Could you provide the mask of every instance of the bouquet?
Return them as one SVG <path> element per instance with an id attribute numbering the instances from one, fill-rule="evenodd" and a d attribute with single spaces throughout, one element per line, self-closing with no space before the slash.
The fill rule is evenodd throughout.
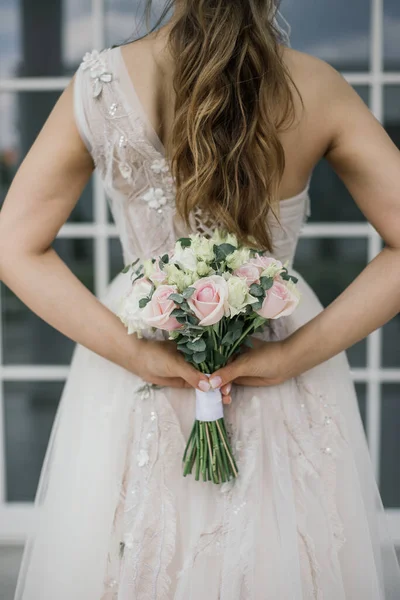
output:
<path id="1" fill-rule="evenodd" d="M 300 296 L 296 286 L 297 280 L 280 261 L 239 243 L 236 236 L 216 230 L 211 238 L 196 234 L 178 239 L 172 251 L 161 256 L 127 265 L 123 272 L 132 274 L 132 286 L 122 300 L 119 317 L 128 329 L 128 333 L 137 333 L 140 337 L 145 329 L 154 328 L 166 331 L 186 360 L 202 373 L 209 375 L 225 365 L 247 346 L 251 346 L 250 335 L 263 330 L 271 319 L 275 319 L 291 314 L 297 306 Z M 223 416 L 223 405 L 220 391 L 212 389 L 206 393 L 196 389 L 196 418 L 183 457 L 183 476 L 191 474 L 194 468 L 196 480 L 212 481 L 217 484 L 238 476 L 238 468 L 232 451 Z"/>

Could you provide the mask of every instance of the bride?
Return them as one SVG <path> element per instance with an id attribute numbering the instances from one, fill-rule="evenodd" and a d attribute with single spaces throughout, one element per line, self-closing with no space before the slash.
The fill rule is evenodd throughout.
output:
<path id="1" fill-rule="evenodd" d="M 176 0 L 171 21 L 132 43 L 86 55 L 74 78 L 61 97 L 14 180 L 0 216 L 0 267 L 2 280 L 39 316 L 78 343 L 55 421 L 37 493 L 37 529 L 26 545 L 16 595 L 17 600 L 309 600 L 394 600 L 400 597 L 400 575 L 369 457 L 345 350 L 391 319 L 400 307 L 400 159 L 397 149 L 351 87 L 326 63 L 287 48 L 276 22 L 276 0 Z M 298 310 L 271 327 L 252 349 L 208 379 L 189 365 L 169 343 L 148 331 L 144 339 L 129 335 L 115 313 L 131 279 L 122 273 L 113 280 L 104 298 L 95 299 L 52 250 L 52 242 L 72 210 L 95 167 L 102 179 L 122 244 L 125 263 L 169 250 L 178 237 L 193 230 L 208 234 L 218 225 L 260 246 L 291 266 L 301 228 L 309 212 L 308 184 L 315 164 L 325 156 L 345 183 L 361 210 L 385 241 L 385 249 L 325 311 L 299 273 L 302 302 Z M 181 477 L 181 459 L 194 414 L 195 389 L 210 386 L 223 390 L 227 425 L 241 474 L 235 482 L 219 486 Z"/>

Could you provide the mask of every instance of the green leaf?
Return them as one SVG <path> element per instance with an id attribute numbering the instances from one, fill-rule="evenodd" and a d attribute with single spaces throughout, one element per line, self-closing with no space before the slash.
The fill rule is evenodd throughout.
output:
<path id="1" fill-rule="evenodd" d="M 290 275 L 289 278 L 290 279 L 294 282 L 293 283 L 297 284 L 298 282 L 298 278 L 294 276 Z"/>
<path id="2" fill-rule="evenodd" d="M 184 311 L 179 308 L 177 308 L 172 311 L 170 315 L 172 317 L 185 317 L 186 315 L 185 311 Z"/>
<path id="3" fill-rule="evenodd" d="M 264 295 L 264 291 L 263 287 L 257 284 L 253 283 L 250 287 L 249 290 L 251 295 L 257 297 L 265 296 Z"/>
<path id="4" fill-rule="evenodd" d="M 227 360 L 225 356 L 223 354 L 216 350 L 214 350 L 213 353 L 214 365 L 215 369 L 217 369 L 223 366 L 225 366 Z"/>
<path id="5" fill-rule="evenodd" d="M 234 333 L 232 331 L 228 331 L 222 339 L 221 342 L 222 345 L 229 345 L 233 343 L 234 341 L 234 336 L 233 338 Z"/>
<path id="6" fill-rule="evenodd" d="M 266 291 L 270 289 L 273 286 L 274 282 L 274 278 L 270 277 L 261 277 L 260 280 L 261 285 L 264 290 Z"/>
<path id="7" fill-rule="evenodd" d="M 177 347 L 179 351 L 185 354 L 192 355 L 193 355 L 193 351 L 189 349 L 186 345 L 178 345 Z"/>
<path id="8" fill-rule="evenodd" d="M 196 290 L 192 287 L 189 287 L 184 290 L 182 296 L 186 299 L 190 298 Z"/>
<path id="9" fill-rule="evenodd" d="M 236 251 L 236 247 L 231 244 L 227 243 L 225 243 L 218 245 L 214 245 L 213 249 L 216 258 L 216 262 L 220 262 L 225 260 L 227 256 L 231 254 L 235 251 Z"/>
<path id="10" fill-rule="evenodd" d="M 197 352 L 193 354 L 193 359 L 196 364 L 200 364 L 206 360 L 206 352 L 202 351 L 204 352 Z"/>
<path id="11" fill-rule="evenodd" d="M 122 271 L 123 275 L 124 274 L 128 273 L 131 268 L 131 265 L 128 265 L 124 267 Z"/>
<path id="12" fill-rule="evenodd" d="M 202 352 L 206 350 L 206 343 L 202 338 L 198 340 L 192 342 L 188 342 L 187 347 L 192 350 L 196 352 Z"/>
<path id="13" fill-rule="evenodd" d="M 149 302 L 150 302 L 150 298 L 148 297 L 146 297 L 139 300 L 139 308 L 143 309 L 143 307 L 144 309 Z"/>
<path id="14" fill-rule="evenodd" d="M 177 240 L 183 248 L 192 246 L 191 245 L 192 241 L 190 238 L 188 238 L 182 237 L 184 238 L 180 238 Z"/>
<path id="15" fill-rule="evenodd" d="M 169 295 L 168 299 L 171 300 L 177 304 L 182 304 L 184 301 L 184 299 L 182 295 L 174 293 L 170 294 L 172 295 Z"/>
<path id="16" fill-rule="evenodd" d="M 258 303 L 253 303 L 251 306 L 253 311 L 255 311 L 261 309 L 263 305 L 263 299 L 262 299 L 257 302 Z"/>
<path id="17" fill-rule="evenodd" d="M 141 274 L 137 275 L 137 277 L 132 280 L 132 283 L 136 282 L 139 279 L 144 277 L 144 274 L 140 273 Z"/>
<path id="18" fill-rule="evenodd" d="M 161 258 L 161 260 L 164 264 L 168 264 L 169 260 L 169 256 L 168 254 L 164 254 Z"/>
<path id="19" fill-rule="evenodd" d="M 189 314 L 187 314 L 186 317 L 188 322 L 192 325 L 198 325 L 199 321 L 199 319 L 193 315 Z M 202 329 L 201 327 L 200 329 Z"/>
<path id="20" fill-rule="evenodd" d="M 178 322 L 179 323 L 185 325 L 187 324 L 186 315 L 184 316 L 180 316 L 176 317 L 176 318 Z"/>
<path id="21" fill-rule="evenodd" d="M 244 323 L 240 320 L 233 320 L 229 323 L 228 327 L 228 331 L 233 331 L 231 332 L 237 331 L 237 330 L 241 332 L 243 328 Z"/>
<path id="22" fill-rule="evenodd" d="M 235 342 L 241 338 L 242 333 L 241 329 L 236 329 L 236 330 L 232 332 L 232 341 Z"/>

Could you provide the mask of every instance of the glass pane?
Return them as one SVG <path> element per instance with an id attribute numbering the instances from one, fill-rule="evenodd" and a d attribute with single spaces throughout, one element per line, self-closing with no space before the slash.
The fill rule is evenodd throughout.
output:
<path id="1" fill-rule="evenodd" d="M 281 11 L 292 27 L 292 46 L 296 49 L 309 53 L 330 62 L 336 69 L 350 71 L 367 71 L 369 67 L 371 3 L 364 0 L 337 0 L 333 2 L 316 2 L 312 0 L 283 0 L 281 4 Z"/>
<path id="2" fill-rule="evenodd" d="M 400 3 L 396 0 L 384 0 L 384 48 L 385 70 L 392 71 L 396 71 L 400 70 L 400 37 L 399 33 L 400 29 Z"/>
<path id="3" fill-rule="evenodd" d="M 60 92 L 22 92 L 18 93 L 6 93 L 0 94 L 0 208 L 10 184 L 19 166 L 32 145 L 51 111 L 59 96 Z M 74 208 L 68 221 L 75 222 L 85 222 L 93 220 L 92 191 L 92 182 L 90 181 L 83 192 L 80 199 Z"/>
<path id="4" fill-rule="evenodd" d="M 73 73 L 77 67 L 83 55 L 91 46 L 91 0 L 42 0 L 36 3 L 29 0 L 0 0 L 0 77 L 20 77 L 68 75 Z"/>
<path id="5" fill-rule="evenodd" d="M 69 364 L 74 346 L 73 342 L 48 325 L 31 311 L 5 286 L 0 285 L 2 310 L 4 364 L 45 364 L 54 365 Z M 53 245 L 55 250 L 85 285 L 93 292 L 94 287 L 93 241 L 85 239 L 57 239 Z"/>
<path id="6" fill-rule="evenodd" d="M 109 255 L 110 273 L 111 281 L 115 277 L 120 273 L 124 266 L 123 261 L 121 244 L 118 238 L 110 238 L 109 241 Z"/>
<path id="7" fill-rule="evenodd" d="M 367 422 L 366 401 L 367 391 L 367 387 L 365 383 L 356 383 L 355 385 L 360 412 L 364 427 L 366 431 Z"/>
<path id="8" fill-rule="evenodd" d="M 382 387 L 382 404 L 381 427 L 381 457 L 380 466 L 381 472 L 380 485 L 383 502 L 386 508 L 400 508 L 400 483 L 398 457 L 400 456 L 400 384 L 384 384 Z"/>
<path id="9" fill-rule="evenodd" d="M 313 176 L 310 189 L 311 201 L 311 211 L 310 222 L 350 222 L 365 221 L 365 218 L 345 186 L 328 162 L 323 159 L 316 167 Z M 367 105 L 369 104 L 369 98 L 370 90 L 368 86 L 357 86 L 356 90 Z"/>
<path id="10" fill-rule="evenodd" d="M 144 17 L 145 13 L 145 2 L 132 2 L 132 0 L 105 0 L 105 23 L 106 45 L 109 46 L 117 44 L 121 44 L 129 40 L 132 40 L 145 35 L 146 31 L 145 21 Z M 163 9 L 166 4 L 166 0 L 153 0 L 152 5 L 152 12 L 150 26 L 151 28 L 156 23 L 161 16 Z M 168 21 L 171 13 L 164 19 L 164 23 Z"/>
<path id="11" fill-rule="evenodd" d="M 400 330 L 400 314 L 399 314 L 383 327 L 382 359 L 382 366 L 388 368 L 400 368 L 400 354 L 399 350 Z"/>
<path id="12" fill-rule="evenodd" d="M 330 304 L 360 273 L 367 263 L 367 257 L 368 243 L 366 239 L 339 238 L 300 238 L 294 264 L 294 268 L 300 272 L 315 292 L 324 306 Z M 363 340 L 348 350 L 349 361 L 352 367 L 366 367 L 366 342 Z"/>
<path id="13" fill-rule="evenodd" d="M 32 501 L 35 495 L 42 465 L 58 403 L 63 387 L 63 382 L 4 382 L 5 400 L 4 404 L 5 432 L 6 478 L 7 502 L 19 502 Z"/>
<path id="14" fill-rule="evenodd" d="M 384 122 L 386 130 L 396 145 L 400 148 L 400 85 L 394 86 L 386 86 L 384 92 Z"/>

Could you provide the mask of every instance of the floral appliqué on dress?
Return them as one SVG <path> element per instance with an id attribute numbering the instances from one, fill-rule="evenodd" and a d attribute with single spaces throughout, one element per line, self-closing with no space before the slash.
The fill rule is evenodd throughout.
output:
<path id="1" fill-rule="evenodd" d="M 96 49 L 90 53 L 86 53 L 82 62 L 82 71 L 90 70 L 90 76 L 93 82 L 93 97 L 98 98 L 101 96 L 104 84 L 107 84 L 111 82 L 113 78 L 112 74 L 108 71 L 100 53 Z"/>

